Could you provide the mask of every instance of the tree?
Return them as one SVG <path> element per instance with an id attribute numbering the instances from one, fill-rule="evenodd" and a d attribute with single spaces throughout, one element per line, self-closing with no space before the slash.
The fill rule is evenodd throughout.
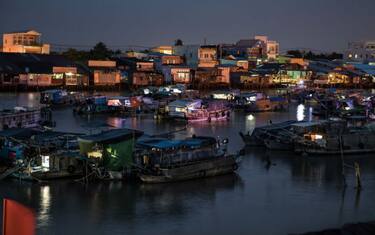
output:
<path id="1" fill-rule="evenodd" d="M 302 55 L 301 51 L 297 50 L 289 50 L 288 52 L 287 50 L 287 55 L 290 55 L 296 58 L 302 58 L 303 55 Z"/>
<path id="2" fill-rule="evenodd" d="M 311 51 L 305 52 L 307 51 L 291 50 L 287 52 L 287 54 L 296 58 L 302 58 L 310 60 L 314 60 L 319 59 L 329 60 L 342 59 L 343 57 L 343 55 L 339 53 L 334 52 L 330 53 L 323 53 L 315 54 L 315 53 Z"/>
<path id="3" fill-rule="evenodd" d="M 103 60 L 108 58 L 112 56 L 113 52 L 107 48 L 107 46 L 102 42 L 98 42 L 90 51 L 90 59 Z"/>
<path id="4" fill-rule="evenodd" d="M 176 41 L 175 39 L 175 46 L 182 46 L 183 45 L 183 41 L 181 39 L 177 39 Z"/>
<path id="5" fill-rule="evenodd" d="M 114 51 L 113 54 L 116 55 L 121 55 L 122 53 L 122 51 L 118 49 Z"/>
<path id="6" fill-rule="evenodd" d="M 311 52 L 313 51 L 309 51 L 306 53 L 304 53 L 303 58 L 311 60 L 316 59 L 318 56 L 313 53 Z"/>
<path id="7" fill-rule="evenodd" d="M 86 62 L 89 58 L 89 53 L 86 51 L 80 51 L 73 48 L 69 48 L 67 51 L 63 52 L 62 51 L 62 55 L 71 60 L 77 62 Z"/>

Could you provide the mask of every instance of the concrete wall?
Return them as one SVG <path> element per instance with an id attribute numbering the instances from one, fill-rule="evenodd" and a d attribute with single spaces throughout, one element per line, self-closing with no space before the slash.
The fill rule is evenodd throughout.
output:
<path id="1" fill-rule="evenodd" d="M 190 67 L 197 67 L 198 63 L 198 49 L 201 47 L 198 45 L 185 45 L 181 46 L 174 46 L 173 49 L 173 54 L 183 56 L 185 60 L 186 65 L 187 65 Z"/>

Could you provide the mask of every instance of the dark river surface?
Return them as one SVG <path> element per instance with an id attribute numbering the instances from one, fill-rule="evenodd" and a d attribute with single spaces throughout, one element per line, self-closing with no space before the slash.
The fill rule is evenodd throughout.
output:
<path id="1" fill-rule="evenodd" d="M 31 207 L 37 212 L 37 234 L 219 234 L 284 234 L 305 232 L 340 226 L 348 222 L 375 220 L 375 160 L 374 155 L 345 157 L 347 164 L 360 163 L 362 178 L 363 190 L 359 192 L 355 189 L 354 171 L 347 170 L 346 175 L 348 186 L 344 191 L 341 180 L 341 162 L 336 158 L 318 158 L 304 157 L 285 152 L 273 152 L 262 149 L 248 150 L 236 174 L 176 183 L 155 185 L 120 182 L 91 183 L 87 185 L 69 181 L 59 181 L 43 184 L 8 180 L 0 182 L 0 197 L 11 198 Z M 193 134 L 225 137 L 229 138 L 229 152 L 236 152 L 244 147 L 238 131 L 248 131 L 271 120 L 275 122 L 291 119 L 311 119 L 311 108 L 295 104 L 287 112 L 246 114 L 239 112 L 234 113 L 229 122 L 205 124 L 189 124 L 186 131 L 180 132 L 176 136 L 189 136 Z M 87 122 L 94 126 L 100 123 L 106 123 L 112 126 L 140 129 L 149 134 L 163 133 L 180 129 L 185 125 L 176 123 L 156 122 L 151 115 L 134 118 L 122 118 L 99 116 L 84 118 L 74 116 L 70 108 L 59 108 L 54 111 L 53 116 L 57 123 L 56 130 L 87 133 L 95 130 Z M 36 106 L 39 98 L 37 93 L 4 94 L 0 95 L 0 108 L 22 105 Z M 267 167 L 266 158 L 270 158 L 272 165 Z"/>

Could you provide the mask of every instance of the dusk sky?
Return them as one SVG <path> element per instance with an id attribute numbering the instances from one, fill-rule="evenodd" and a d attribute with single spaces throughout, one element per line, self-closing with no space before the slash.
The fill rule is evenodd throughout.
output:
<path id="1" fill-rule="evenodd" d="M 54 0 L 15 0 L 11 1 L 0 1 L 0 33 L 28 29 L 34 29 L 42 33 L 44 42 L 54 44 L 90 46 L 101 40 L 110 46 L 124 48 L 128 45 L 152 46 L 166 44 L 172 44 L 176 38 L 181 38 L 185 44 L 202 44 L 206 37 L 208 43 L 230 43 L 257 35 L 268 35 L 271 39 L 279 41 L 282 51 L 294 48 L 308 48 L 325 51 L 343 51 L 349 41 L 375 39 L 375 0 L 239 0 L 138 0 L 134 1 L 120 0 L 66 0 L 62 1 Z"/>

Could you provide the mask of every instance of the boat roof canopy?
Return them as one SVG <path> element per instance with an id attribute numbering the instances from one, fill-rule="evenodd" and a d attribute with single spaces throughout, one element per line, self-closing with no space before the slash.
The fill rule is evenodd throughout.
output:
<path id="1" fill-rule="evenodd" d="M 254 129 L 267 130 L 274 130 L 286 128 L 292 125 L 292 124 L 296 124 L 301 123 L 304 121 L 300 122 L 295 120 L 290 120 L 288 121 L 287 121 L 279 123 L 257 127 Z"/>
<path id="2" fill-rule="evenodd" d="M 308 127 L 319 125 L 326 123 L 328 122 L 324 120 L 320 121 L 316 121 L 308 122 L 300 122 L 292 124 L 292 126 L 299 127 L 303 127 L 301 128 Z"/>
<path id="3" fill-rule="evenodd" d="M 47 139 L 58 138 L 56 137 L 70 135 L 76 136 L 83 135 L 79 133 L 74 133 L 62 132 L 47 130 L 48 131 L 39 130 L 31 128 L 11 128 L 1 131 L 0 132 L 0 137 L 6 138 L 23 139 L 28 139 L 33 138 L 33 140 L 40 141 Z"/>
<path id="4" fill-rule="evenodd" d="M 124 129 L 114 129 L 106 131 L 96 134 L 84 136 L 79 137 L 79 141 L 98 143 L 104 144 L 117 143 L 128 139 L 141 137 L 139 136 L 144 135 L 142 131 L 130 129 Z"/>
<path id="5" fill-rule="evenodd" d="M 180 100 L 176 100 L 170 103 L 169 106 L 185 107 L 186 106 L 196 103 L 200 103 L 203 101 L 199 99 L 182 99 Z"/>
<path id="6" fill-rule="evenodd" d="M 158 139 L 151 139 L 140 141 L 136 144 L 140 147 L 145 147 L 150 149 L 154 148 L 158 149 L 163 150 L 174 148 L 179 148 L 186 147 L 195 148 L 213 144 L 217 142 L 216 141 L 215 138 L 211 137 L 193 137 L 186 139 L 182 140 Z"/>

